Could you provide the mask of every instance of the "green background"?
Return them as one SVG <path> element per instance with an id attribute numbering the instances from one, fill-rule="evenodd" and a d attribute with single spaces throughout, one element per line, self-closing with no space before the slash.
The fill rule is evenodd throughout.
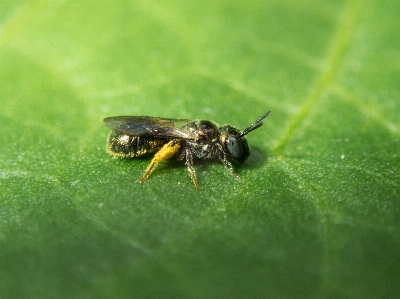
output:
<path id="1" fill-rule="evenodd" d="M 182 1 L 32 1 L 0 0 L 0 298 L 400 298 L 400 190 L 400 2 L 396 0 L 368 1 L 255 1 L 202 0 Z M 207 119 L 243 129 L 267 110 L 272 110 L 263 127 L 247 135 L 252 154 L 244 165 L 235 167 L 243 179 L 237 181 L 218 161 L 196 165 L 200 191 L 196 190 L 184 165 L 172 160 L 161 164 L 143 185 L 137 183 L 150 159 L 114 160 L 104 151 L 107 134 L 102 118 L 116 115 L 150 115 L 174 118 Z"/>

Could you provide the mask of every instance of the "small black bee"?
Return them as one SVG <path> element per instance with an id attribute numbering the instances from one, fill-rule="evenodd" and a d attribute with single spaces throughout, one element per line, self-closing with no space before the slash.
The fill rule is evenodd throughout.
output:
<path id="1" fill-rule="evenodd" d="M 236 175 L 233 170 L 231 161 L 242 163 L 248 158 L 250 153 L 247 141 L 245 135 L 263 125 L 261 121 L 269 115 L 271 111 L 268 111 L 242 132 L 235 128 L 228 125 L 221 127 L 215 122 L 204 120 L 173 119 L 144 116 L 123 116 L 109 117 L 104 119 L 105 125 L 112 130 L 108 136 L 107 145 L 107 152 L 115 157 L 128 158 L 132 158 L 156 151 L 157 151 L 140 181 L 141 184 L 146 180 L 155 165 L 162 161 L 170 158 L 176 156 L 178 160 L 184 160 L 196 188 L 200 189 L 193 166 L 193 158 L 204 159 L 208 159 L 219 158 L 232 174 Z"/>

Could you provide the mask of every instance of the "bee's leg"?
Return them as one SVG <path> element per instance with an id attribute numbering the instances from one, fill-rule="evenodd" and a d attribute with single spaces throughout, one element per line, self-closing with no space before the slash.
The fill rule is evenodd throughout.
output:
<path id="1" fill-rule="evenodd" d="M 232 175 L 239 179 L 241 179 L 241 176 L 239 174 L 235 173 L 235 172 L 231 163 L 231 162 L 228 161 L 225 156 L 221 160 L 226 167 L 230 172 Z"/>
<path id="2" fill-rule="evenodd" d="M 196 189 L 200 189 L 200 187 L 197 181 L 197 180 L 194 168 L 193 167 L 193 157 L 191 152 L 189 151 L 191 150 L 186 150 L 185 152 L 186 160 L 185 164 L 187 165 L 189 173 L 190 173 L 191 177 L 192 180 L 196 188 Z"/>
<path id="3" fill-rule="evenodd" d="M 175 155 L 178 151 L 180 146 L 181 145 L 175 141 L 177 140 L 171 140 L 171 141 L 164 145 L 155 155 L 151 161 L 150 165 L 149 165 L 145 171 L 145 172 L 140 181 L 140 183 L 143 183 L 147 178 L 151 172 L 155 165 L 162 161 L 170 158 Z"/>
<path id="4" fill-rule="evenodd" d="M 239 179 L 241 178 L 240 175 L 239 175 L 235 173 L 232 165 L 231 162 L 229 162 L 224 151 L 223 152 L 222 146 L 219 146 L 220 151 L 219 152 L 219 158 L 221 161 L 226 167 L 230 172 L 231 174 Z"/>

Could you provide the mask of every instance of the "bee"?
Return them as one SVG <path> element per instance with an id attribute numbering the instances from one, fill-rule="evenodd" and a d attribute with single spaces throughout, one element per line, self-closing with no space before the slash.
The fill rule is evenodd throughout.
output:
<path id="1" fill-rule="evenodd" d="M 268 111 L 255 121 L 243 131 L 228 125 L 220 127 L 216 122 L 205 120 L 173 119 L 147 116 L 118 116 L 105 118 L 104 123 L 111 131 L 108 137 L 106 151 L 114 157 L 127 158 L 133 158 L 150 153 L 156 152 L 140 181 L 141 184 L 146 180 L 155 166 L 162 161 L 174 156 L 179 160 L 184 161 L 195 187 L 200 189 L 193 164 L 194 159 L 204 160 L 219 159 L 232 174 L 236 176 L 231 162 L 243 163 L 250 155 L 249 147 L 245 135 L 263 125 L 262 120 L 272 112 Z"/>

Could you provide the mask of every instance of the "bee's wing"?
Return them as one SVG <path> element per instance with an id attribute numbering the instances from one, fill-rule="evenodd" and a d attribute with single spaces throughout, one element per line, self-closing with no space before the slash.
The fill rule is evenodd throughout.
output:
<path id="1" fill-rule="evenodd" d="M 104 121 L 105 125 L 110 129 L 131 135 L 153 138 L 178 138 L 196 140 L 196 135 L 193 131 L 183 129 L 186 125 L 195 122 L 194 120 L 182 119 L 173 119 L 145 116 L 117 116 L 105 118 Z"/>

